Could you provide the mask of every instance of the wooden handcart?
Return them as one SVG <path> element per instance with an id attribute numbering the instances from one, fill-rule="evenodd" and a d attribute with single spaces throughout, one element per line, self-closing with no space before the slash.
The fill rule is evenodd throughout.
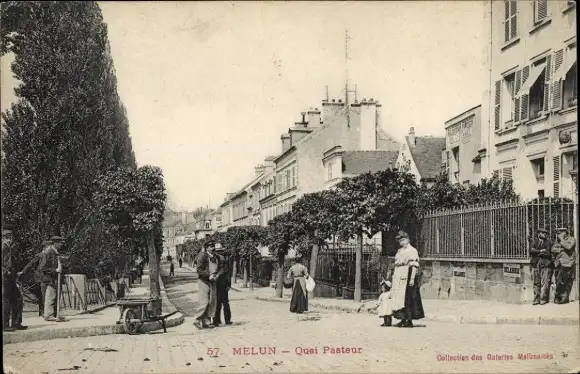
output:
<path id="1" fill-rule="evenodd" d="M 120 318 L 117 324 L 123 324 L 124 330 L 127 334 L 133 335 L 138 334 L 140 329 L 144 323 L 151 322 L 158 322 L 163 328 L 164 332 L 167 332 L 166 327 L 166 319 L 177 313 L 177 311 L 164 315 L 157 316 L 152 315 L 148 307 L 153 300 L 152 298 L 125 298 L 117 301 L 120 311 Z"/>

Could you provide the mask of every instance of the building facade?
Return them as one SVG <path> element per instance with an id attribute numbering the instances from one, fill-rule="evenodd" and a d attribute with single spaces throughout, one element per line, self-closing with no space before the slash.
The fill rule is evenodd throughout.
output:
<path id="1" fill-rule="evenodd" d="M 336 168 L 336 177 L 331 184 L 336 183 L 342 178 L 342 161 L 335 158 L 329 158 L 325 156 L 329 151 L 338 147 L 341 152 L 362 151 L 397 151 L 400 145 L 382 129 L 381 103 L 372 99 L 359 101 L 355 101 L 347 107 L 343 100 L 322 101 L 322 114 L 317 108 L 311 109 L 306 113 L 302 113 L 302 121 L 298 122 L 285 134 L 281 136 L 282 147 L 281 153 L 275 160 L 274 191 L 266 191 L 262 197 L 261 208 L 265 213 L 265 223 L 274 216 L 289 212 L 296 200 L 305 194 L 323 190 L 330 187 L 328 176 L 329 164 L 336 165 L 329 168 Z M 275 194 L 275 204 L 273 198 L 268 194 Z"/>
<path id="2" fill-rule="evenodd" d="M 482 104 L 482 141 L 490 145 L 482 158 L 484 173 L 497 175 L 504 179 L 513 179 L 516 191 L 525 199 L 540 197 L 572 197 L 574 187 L 569 173 L 577 164 L 577 105 L 576 22 L 575 2 L 571 1 L 489 1 L 485 3 L 484 21 L 489 37 L 484 55 L 486 68 L 491 74 Z"/>
<path id="3" fill-rule="evenodd" d="M 446 133 L 445 142 L 445 149 L 442 155 L 442 172 L 447 175 L 450 182 L 454 184 L 476 184 L 482 179 L 481 155 L 487 151 L 482 148 L 481 139 L 481 105 L 479 105 L 445 122 L 445 129 Z"/>

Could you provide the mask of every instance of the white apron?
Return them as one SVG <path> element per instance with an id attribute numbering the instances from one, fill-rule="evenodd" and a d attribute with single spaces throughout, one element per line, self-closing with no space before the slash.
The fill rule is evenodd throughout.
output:
<path id="1" fill-rule="evenodd" d="M 409 266 L 401 265 L 403 266 L 396 266 L 393 274 L 392 281 L 392 287 L 391 291 L 392 297 L 392 310 L 395 311 L 403 309 L 405 306 L 405 299 L 407 287 L 408 278 Z"/>

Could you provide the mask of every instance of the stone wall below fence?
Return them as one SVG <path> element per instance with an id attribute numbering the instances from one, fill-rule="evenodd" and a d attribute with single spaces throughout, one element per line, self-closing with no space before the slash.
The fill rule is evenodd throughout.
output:
<path id="1" fill-rule="evenodd" d="M 477 300 L 485 300 L 521 304 L 531 303 L 533 299 L 533 283 L 530 271 L 529 261 L 518 260 L 501 262 L 497 260 L 477 259 L 470 260 L 452 259 L 427 259 L 421 259 L 422 278 L 421 296 L 426 299 Z M 551 299 L 553 300 L 554 288 L 552 283 Z"/>

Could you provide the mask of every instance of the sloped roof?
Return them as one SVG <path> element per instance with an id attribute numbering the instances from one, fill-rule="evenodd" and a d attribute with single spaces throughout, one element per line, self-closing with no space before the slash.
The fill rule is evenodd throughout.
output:
<path id="1" fill-rule="evenodd" d="M 446 141 L 445 137 L 421 136 L 415 136 L 415 144 L 413 147 L 409 142 L 409 138 L 407 135 L 405 139 L 416 166 L 422 179 L 432 179 L 437 177 L 441 171 L 441 152 L 446 146 Z"/>
<path id="2" fill-rule="evenodd" d="M 374 173 L 389 168 L 390 164 L 394 165 L 398 156 L 398 151 L 345 151 L 342 155 L 342 160 L 344 169 L 343 170 L 345 174 L 352 174 L 356 175 L 368 172 Z"/>
<path id="3" fill-rule="evenodd" d="M 173 227 L 182 222 L 180 218 L 175 218 L 171 216 L 167 216 L 167 215 L 164 217 L 163 228 L 168 228 Z"/>
<path id="4" fill-rule="evenodd" d="M 185 225 L 178 231 L 180 231 L 179 235 L 189 235 L 193 233 L 195 229 L 195 222 L 190 222 Z"/>
<path id="5" fill-rule="evenodd" d="M 398 141 L 381 128 L 377 128 L 377 149 L 385 151 L 394 151 L 398 152 L 400 148 L 400 142 Z"/>

